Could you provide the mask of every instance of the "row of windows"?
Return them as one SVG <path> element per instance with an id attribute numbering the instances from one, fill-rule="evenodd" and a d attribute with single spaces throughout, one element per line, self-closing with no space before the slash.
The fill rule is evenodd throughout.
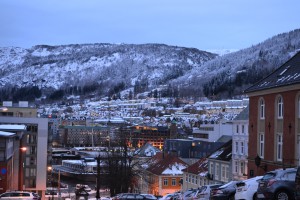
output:
<path id="1" fill-rule="evenodd" d="M 243 174 L 241 175 L 245 174 L 246 170 L 246 168 L 245 170 L 246 166 L 245 162 L 241 161 L 243 162 L 235 161 L 234 164 L 234 172 L 239 174 Z"/>
<path id="2" fill-rule="evenodd" d="M 283 142 L 283 137 L 282 133 L 277 133 L 276 136 L 276 160 L 278 161 L 282 161 L 283 155 L 282 156 Z M 264 133 L 260 133 L 259 136 L 259 156 L 262 158 L 264 158 L 265 146 L 265 135 Z"/>
<path id="3" fill-rule="evenodd" d="M 247 143 L 246 145 L 245 142 L 241 141 L 243 142 L 239 142 L 237 140 L 234 144 L 234 149 L 235 149 L 234 153 L 237 154 L 243 155 L 247 154 L 246 147 Z"/>
<path id="4" fill-rule="evenodd" d="M 282 119 L 283 117 L 283 110 L 284 108 L 283 99 L 280 95 L 276 100 L 276 109 L 277 115 L 276 115 L 278 119 Z M 263 98 L 261 98 L 259 103 L 260 107 L 260 119 L 265 119 L 265 102 Z M 298 99 L 298 117 L 300 117 L 300 96 Z"/>
<path id="5" fill-rule="evenodd" d="M 188 183 L 194 184 L 199 185 L 197 184 L 202 185 L 206 185 L 208 182 L 209 181 L 205 178 L 200 178 L 200 177 L 196 175 L 186 174 L 185 177 L 185 182 Z"/>
<path id="6" fill-rule="evenodd" d="M 242 133 L 240 134 L 245 134 L 245 125 L 243 125 L 237 124 L 236 127 L 236 132 L 237 134 Z"/>
<path id="7" fill-rule="evenodd" d="M 168 178 L 164 178 L 163 180 L 163 184 L 164 186 L 168 186 L 169 184 L 169 179 Z M 171 180 L 171 186 L 175 186 L 180 184 L 178 183 L 180 182 L 176 183 L 176 179 L 174 178 L 173 178 Z"/>
<path id="8" fill-rule="evenodd" d="M 215 164 L 215 165 L 214 167 L 214 163 L 210 163 L 210 168 L 209 170 L 211 174 L 214 174 L 215 178 L 213 179 L 218 180 L 220 180 L 224 182 L 227 182 L 229 179 L 229 166 L 227 165 L 222 165 L 221 163 L 221 169 L 219 164 Z"/>

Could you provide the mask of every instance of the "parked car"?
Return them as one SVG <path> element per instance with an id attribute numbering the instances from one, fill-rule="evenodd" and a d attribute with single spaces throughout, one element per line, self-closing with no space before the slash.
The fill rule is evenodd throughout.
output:
<path id="1" fill-rule="evenodd" d="M 11 192 L 6 192 L 0 195 L 0 199 L 3 200 L 13 200 L 15 199 L 22 200 L 20 199 L 25 200 L 41 200 L 41 197 L 37 194 L 33 192 L 17 191 L 13 191 Z"/>
<path id="2" fill-rule="evenodd" d="M 119 198 L 119 200 L 142 200 L 146 198 L 140 194 L 134 193 L 126 193 L 122 194 Z"/>
<path id="3" fill-rule="evenodd" d="M 182 195 L 182 199 L 187 200 L 188 200 L 192 199 L 195 194 L 196 192 L 197 194 L 198 189 L 191 188 L 191 189 L 186 190 Z"/>
<path id="4" fill-rule="evenodd" d="M 120 197 L 124 194 L 126 193 L 120 193 L 118 194 L 114 195 L 116 196 L 111 197 L 112 200 L 119 200 Z"/>
<path id="5" fill-rule="evenodd" d="M 300 167 L 298 167 L 297 170 L 295 180 L 295 200 L 300 200 Z"/>
<path id="6" fill-rule="evenodd" d="M 196 200 L 197 198 L 198 193 L 200 192 L 200 188 L 196 189 L 190 189 L 186 191 L 183 195 L 183 200 Z"/>
<path id="7" fill-rule="evenodd" d="M 215 200 L 234 200 L 234 198 L 236 190 L 236 183 L 239 181 L 230 181 L 230 182 L 219 187 L 211 190 L 211 194 L 210 199 Z"/>
<path id="8" fill-rule="evenodd" d="M 237 186 L 236 189 L 235 198 L 236 200 L 245 199 L 250 199 L 248 200 L 256 199 L 257 194 L 257 190 L 260 179 L 264 176 L 258 176 L 256 177 L 245 180 L 242 181 L 237 183 L 236 186 Z"/>
<path id="9" fill-rule="evenodd" d="M 221 184 L 211 184 L 209 185 L 205 185 L 200 188 L 200 191 L 198 195 L 198 199 L 201 200 L 208 200 L 210 199 L 210 195 L 211 189 L 214 189 L 219 187 L 223 185 Z"/>
<path id="10" fill-rule="evenodd" d="M 268 172 L 263 176 L 259 183 L 259 185 L 257 191 L 257 198 L 260 199 L 294 199 L 295 186 L 296 168 L 290 168 L 286 169 L 280 169 Z"/>
<path id="11" fill-rule="evenodd" d="M 143 196 L 147 199 L 152 200 L 157 200 L 157 197 L 152 194 L 140 194 Z"/>
<path id="12" fill-rule="evenodd" d="M 183 195 L 180 193 L 174 192 L 176 193 L 167 194 L 165 195 L 161 198 L 159 199 L 162 200 L 183 200 Z"/>

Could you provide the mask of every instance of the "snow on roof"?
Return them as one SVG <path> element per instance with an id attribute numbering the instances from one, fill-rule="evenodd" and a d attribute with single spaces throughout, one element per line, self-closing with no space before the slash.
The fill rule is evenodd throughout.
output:
<path id="1" fill-rule="evenodd" d="M 26 130 L 26 125 L 22 125 L 10 124 L 2 124 L 4 125 L 0 125 L 0 130 Z"/>
<path id="2" fill-rule="evenodd" d="M 183 174 L 182 170 L 186 168 L 186 166 L 183 166 L 185 165 L 178 163 L 176 163 L 172 165 L 165 169 L 162 173 L 162 174 L 167 175 L 174 175 Z"/>
<path id="3" fill-rule="evenodd" d="M 7 132 L 1 131 L 0 132 L 0 136 L 2 136 L 6 137 L 16 135 L 16 133 Z"/>

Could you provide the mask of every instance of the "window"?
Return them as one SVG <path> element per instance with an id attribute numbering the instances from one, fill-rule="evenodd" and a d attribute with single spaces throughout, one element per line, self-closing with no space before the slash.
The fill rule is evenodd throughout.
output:
<path id="1" fill-rule="evenodd" d="M 221 165 L 221 180 L 224 181 L 225 181 L 226 174 L 226 170 L 225 165 Z"/>
<path id="2" fill-rule="evenodd" d="M 0 152 L 0 161 L 5 161 L 5 152 L 6 151 L 2 150 Z"/>
<path id="3" fill-rule="evenodd" d="M 244 142 L 241 142 L 241 146 L 240 144 L 241 148 L 241 152 L 240 152 L 243 156 L 244 152 Z"/>
<path id="4" fill-rule="evenodd" d="M 238 173 L 238 161 L 235 161 L 235 169 L 234 167 L 235 171 L 233 172 Z"/>
<path id="5" fill-rule="evenodd" d="M 282 97 L 278 97 L 277 106 L 278 117 L 279 119 L 283 118 L 283 101 Z"/>
<path id="6" fill-rule="evenodd" d="M 244 162 L 241 162 L 240 165 L 240 172 L 241 174 L 245 174 L 245 167 Z"/>
<path id="7" fill-rule="evenodd" d="M 174 178 L 172 178 L 172 186 L 176 186 L 176 179 Z"/>
<path id="8" fill-rule="evenodd" d="M 261 99 L 260 102 L 260 119 L 264 119 L 265 117 L 265 104 L 263 99 Z"/>
<path id="9" fill-rule="evenodd" d="M 246 133 L 245 132 L 245 127 L 246 126 L 242 125 L 242 134 Z"/>
<path id="10" fill-rule="evenodd" d="M 262 158 L 264 158 L 264 133 L 260 133 L 259 136 L 259 156 Z"/>
<path id="11" fill-rule="evenodd" d="M 192 183 L 196 182 L 195 181 L 195 178 L 193 174 L 192 176 Z"/>
<path id="12" fill-rule="evenodd" d="M 238 135 L 239 131 L 239 125 L 237 125 L 236 128 L 236 132 Z"/>
<path id="13" fill-rule="evenodd" d="M 163 185 L 166 186 L 168 185 L 168 179 L 166 178 L 164 178 Z"/>
<path id="14" fill-rule="evenodd" d="M 282 149 L 283 143 L 282 138 L 282 134 L 277 134 L 276 139 L 277 137 L 277 161 L 282 161 Z"/>
<path id="15" fill-rule="evenodd" d="M 239 150 L 238 152 L 239 147 L 238 142 L 235 142 L 235 153 L 238 154 Z"/>
<path id="16" fill-rule="evenodd" d="M 210 163 L 210 172 L 212 175 L 214 170 L 213 169 L 213 163 Z"/>
<path id="17" fill-rule="evenodd" d="M 226 166 L 226 170 L 225 174 L 226 172 L 225 177 L 225 181 L 228 181 L 229 177 L 229 166 Z"/>
<path id="18" fill-rule="evenodd" d="M 218 180 L 219 178 L 219 164 L 216 164 L 215 167 L 215 179 Z"/>

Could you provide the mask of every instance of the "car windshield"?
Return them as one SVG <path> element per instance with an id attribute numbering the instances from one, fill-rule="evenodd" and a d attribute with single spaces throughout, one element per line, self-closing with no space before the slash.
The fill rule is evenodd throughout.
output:
<path id="1" fill-rule="evenodd" d="M 236 184 L 236 181 L 232 181 L 219 187 L 220 188 L 224 188 L 232 186 Z"/>
<path id="2" fill-rule="evenodd" d="M 262 178 L 261 180 L 267 180 L 276 176 L 276 173 L 270 172 L 271 173 L 266 173 Z"/>

